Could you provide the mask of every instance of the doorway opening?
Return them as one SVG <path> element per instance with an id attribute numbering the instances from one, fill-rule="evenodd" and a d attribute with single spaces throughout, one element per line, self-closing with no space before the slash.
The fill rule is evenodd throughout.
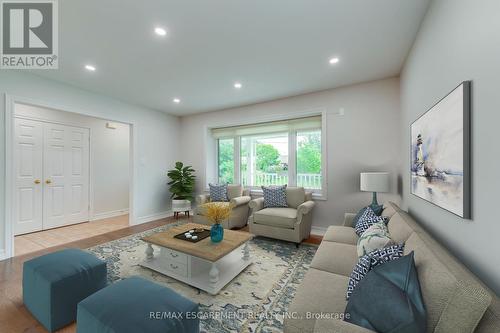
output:
<path id="1" fill-rule="evenodd" d="M 13 248 L 13 257 L 95 236 L 127 227 L 131 224 L 129 214 L 131 198 L 131 125 L 85 115 L 15 102 L 12 108 L 12 167 L 11 228 L 14 241 Z"/>

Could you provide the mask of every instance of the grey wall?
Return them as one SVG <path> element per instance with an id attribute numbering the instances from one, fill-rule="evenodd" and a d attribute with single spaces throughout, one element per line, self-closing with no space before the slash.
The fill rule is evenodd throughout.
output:
<path id="1" fill-rule="evenodd" d="M 500 1 L 496 0 L 471 1 L 467 0 L 435 0 L 431 5 L 404 67 L 401 77 L 402 126 L 404 142 L 401 153 L 404 163 L 401 171 L 404 179 L 403 194 L 403 204 L 415 218 L 458 256 L 486 283 L 499 294 L 500 290 L 500 267 L 498 257 L 500 250 L 500 221 L 495 211 L 500 199 L 499 190 L 500 181 L 497 175 L 500 163 L 498 128 L 500 121 L 500 17 Z M 472 80 L 472 220 L 463 220 L 410 194 L 409 185 L 409 124 L 463 80 Z"/>
<path id="2" fill-rule="evenodd" d="M 400 121 L 399 78 L 392 78 L 325 91 L 242 107 L 184 117 L 181 118 L 181 140 L 179 140 L 182 161 L 192 165 L 198 172 L 197 192 L 203 192 L 207 183 L 206 167 L 211 165 L 210 160 L 215 160 L 215 153 L 207 141 L 207 127 L 261 122 L 273 117 L 291 117 L 312 110 L 323 110 L 327 111 L 327 167 L 328 195 L 327 201 L 318 201 L 314 214 L 313 227 L 321 229 L 334 224 L 342 224 L 344 212 L 356 212 L 364 205 L 371 202 L 371 193 L 359 192 L 359 173 L 363 171 L 389 171 L 391 175 L 391 193 L 381 194 L 379 200 L 387 200 L 400 201 L 397 184 L 397 175 L 400 169 L 398 152 L 400 151 L 400 134 L 398 130 Z M 341 108 L 346 114 L 342 116 L 337 115 Z"/>
<path id="3" fill-rule="evenodd" d="M 113 122 L 115 129 L 110 129 L 106 127 L 107 120 L 35 106 L 16 104 L 15 115 L 39 120 L 60 122 L 64 124 L 90 128 L 90 172 L 91 196 L 90 200 L 92 209 L 91 214 L 91 219 L 98 219 L 114 213 L 128 212 L 129 206 L 130 150 L 129 140 L 130 136 L 130 125 L 121 123 Z"/>

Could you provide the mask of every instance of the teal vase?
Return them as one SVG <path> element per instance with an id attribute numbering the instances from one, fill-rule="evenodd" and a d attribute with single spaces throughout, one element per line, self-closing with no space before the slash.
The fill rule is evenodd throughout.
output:
<path id="1" fill-rule="evenodd" d="M 212 225 L 210 232 L 211 241 L 217 243 L 222 241 L 223 240 L 224 230 L 223 226 L 219 223 L 217 223 Z"/>

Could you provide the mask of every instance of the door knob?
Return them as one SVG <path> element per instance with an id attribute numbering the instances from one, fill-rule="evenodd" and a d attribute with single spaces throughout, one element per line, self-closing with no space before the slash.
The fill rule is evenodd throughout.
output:
<path id="1" fill-rule="evenodd" d="M 48 181 L 47 179 L 45 183 L 47 184 L 51 184 L 52 183 L 50 179 L 48 179 Z"/>
<path id="2" fill-rule="evenodd" d="M 40 184 L 41 182 L 41 181 L 37 179 L 33 182 L 36 184 Z"/>

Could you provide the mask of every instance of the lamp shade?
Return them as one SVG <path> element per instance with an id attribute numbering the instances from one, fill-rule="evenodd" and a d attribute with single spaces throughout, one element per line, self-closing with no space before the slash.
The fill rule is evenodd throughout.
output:
<path id="1" fill-rule="evenodd" d="M 379 192 L 389 192 L 389 173 L 385 172 L 369 172 L 365 173 L 360 173 L 360 191 Z"/>

